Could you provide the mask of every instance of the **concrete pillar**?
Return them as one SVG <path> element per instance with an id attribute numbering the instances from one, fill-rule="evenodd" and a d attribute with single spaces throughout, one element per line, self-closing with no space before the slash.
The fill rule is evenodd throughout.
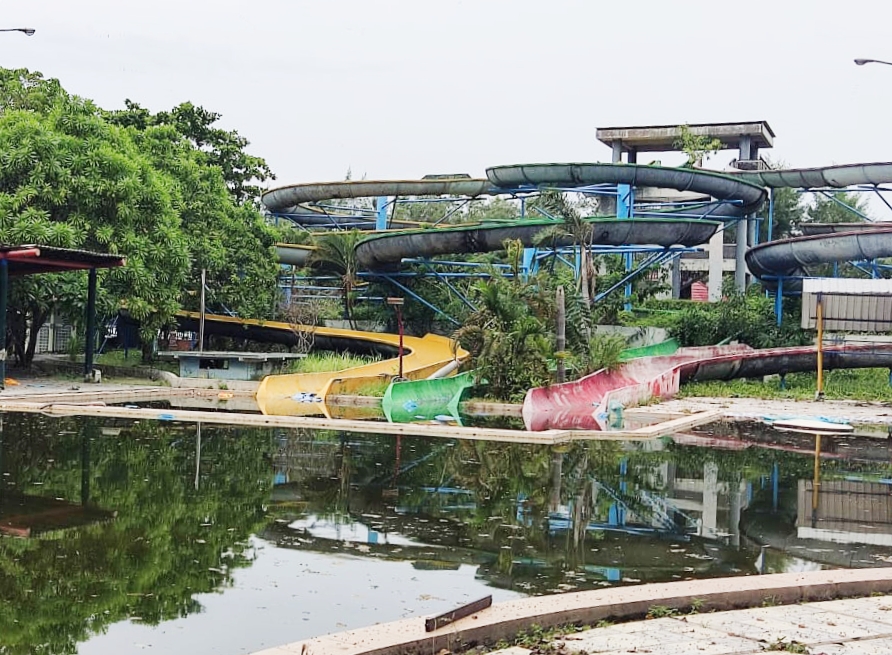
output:
<path id="1" fill-rule="evenodd" d="M 633 164 L 637 164 L 637 150 L 633 148 L 628 150 L 627 159 L 628 163 Z"/>
<path id="2" fill-rule="evenodd" d="M 708 300 L 711 302 L 717 302 L 721 301 L 722 295 L 722 278 L 724 254 L 723 231 L 717 231 L 710 240 L 708 246 L 709 261 L 708 266 Z"/>
<path id="3" fill-rule="evenodd" d="M 670 277 L 671 283 L 671 299 L 677 299 L 680 297 L 681 285 L 681 269 L 680 264 L 681 258 L 680 256 L 673 259 L 671 263 Z"/>
<path id="4" fill-rule="evenodd" d="M 746 270 L 745 255 L 747 248 L 747 225 L 748 221 L 743 217 L 737 222 L 736 229 L 735 274 L 735 286 L 738 292 L 745 292 L 746 286 Z"/>
<path id="5" fill-rule="evenodd" d="M 742 161 L 751 159 L 752 149 L 752 140 L 750 136 L 742 136 L 739 143 L 739 150 L 738 159 Z"/>
<path id="6" fill-rule="evenodd" d="M 735 286 L 738 291 L 744 292 L 748 283 L 745 255 L 747 249 L 754 241 L 755 222 L 748 217 L 738 222 L 736 239 L 737 245 L 735 256 L 736 261 L 735 274 Z M 748 136 L 742 136 L 739 145 L 738 160 L 750 160 L 752 156 L 752 139 Z"/>
<path id="7" fill-rule="evenodd" d="M 612 163 L 622 163 L 622 141 L 614 141 L 612 144 Z"/>
<path id="8" fill-rule="evenodd" d="M 736 486 L 729 484 L 730 507 L 729 530 L 731 537 L 731 546 L 740 547 L 740 530 L 739 525 L 741 517 L 742 508 L 744 507 L 746 491 L 746 485 L 744 481 L 739 481 Z"/>

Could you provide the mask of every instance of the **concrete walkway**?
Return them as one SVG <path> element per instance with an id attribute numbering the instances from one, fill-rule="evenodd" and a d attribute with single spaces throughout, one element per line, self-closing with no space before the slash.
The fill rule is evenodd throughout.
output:
<path id="1" fill-rule="evenodd" d="M 833 570 L 659 583 L 519 599 L 503 602 L 428 633 L 423 619 L 412 618 L 314 638 L 261 651 L 254 655 L 429 655 L 444 650 L 459 654 L 481 645 L 515 641 L 521 632 L 530 632 L 535 625 L 546 631 L 568 625 L 597 625 L 605 620 L 616 624 L 554 639 L 550 646 L 553 652 L 670 655 L 747 655 L 774 649 L 817 655 L 892 653 L 892 596 L 892 567 L 854 570 Z M 660 607 L 665 618 L 645 620 L 640 618 Z M 529 652 L 514 648 L 503 655 Z"/>
<path id="2" fill-rule="evenodd" d="M 656 655 L 746 655 L 774 651 L 828 655 L 860 655 L 892 653 L 892 597 L 881 596 L 783 606 L 659 618 L 598 628 L 555 639 L 551 646 L 559 652 L 607 655 L 649 654 Z M 513 648 L 506 651 L 496 651 L 506 655 L 525 655 L 532 652 L 524 648 Z"/>

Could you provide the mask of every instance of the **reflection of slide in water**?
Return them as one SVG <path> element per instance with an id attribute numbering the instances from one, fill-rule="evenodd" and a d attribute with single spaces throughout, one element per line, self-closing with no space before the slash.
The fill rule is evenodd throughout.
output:
<path id="1" fill-rule="evenodd" d="M 237 338 L 248 338 L 287 345 L 298 344 L 298 333 L 308 331 L 313 332 L 314 344 L 322 349 L 343 350 L 383 354 L 390 357 L 381 361 L 336 372 L 312 373 L 269 376 L 261 382 L 255 397 L 263 414 L 286 415 L 302 415 L 326 413 L 330 410 L 324 403 L 326 396 L 353 393 L 365 386 L 389 380 L 399 372 L 398 348 L 400 335 L 321 327 L 299 326 L 281 322 L 246 319 L 215 315 L 206 315 L 206 332 Z M 470 355 L 460 347 L 455 351 L 453 340 L 442 336 L 430 334 L 421 337 L 404 336 L 404 351 L 403 364 L 404 376 L 411 379 L 426 378 L 456 360 L 463 361 Z M 177 316 L 184 329 L 197 329 L 200 316 L 194 312 L 182 312 Z"/>
<path id="2" fill-rule="evenodd" d="M 754 350 L 746 346 L 712 346 L 701 349 L 681 349 L 675 355 L 635 360 L 622 365 L 614 371 L 602 370 L 573 382 L 528 390 L 523 405 L 523 416 L 526 428 L 533 431 L 552 429 L 605 429 L 611 401 L 627 407 L 654 399 L 666 399 L 677 393 L 680 384 L 685 382 L 750 377 L 816 370 L 817 352 L 814 346 Z M 824 369 L 883 367 L 892 367 L 892 344 L 874 344 L 863 346 L 824 346 Z"/>

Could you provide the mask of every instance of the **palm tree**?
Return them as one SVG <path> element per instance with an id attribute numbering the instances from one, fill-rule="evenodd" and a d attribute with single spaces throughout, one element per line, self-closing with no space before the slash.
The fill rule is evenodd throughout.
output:
<path id="1" fill-rule="evenodd" d="M 359 284 L 357 262 L 355 252 L 355 247 L 363 237 L 362 232 L 356 230 L 346 231 L 329 232 L 317 238 L 317 247 L 310 257 L 309 264 L 333 271 L 340 275 L 341 289 L 345 318 L 353 325 L 353 300 L 351 295 Z"/>
<path id="2" fill-rule="evenodd" d="M 592 235 L 591 227 L 584 219 L 573 205 L 569 203 L 560 191 L 548 190 L 542 193 L 539 200 L 539 206 L 551 215 L 558 216 L 563 219 L 563 223 L 556 223 L 537 234 L 536 245 L 550 244 L 554 245 L 570 240 L 578 250 L 580 258 L 580 266 L 578 282 L 578 290 L 587 308 L 591 306 L 595 292 L 595 283 L 596 275 L 592 256 L 590 250 Z"/>

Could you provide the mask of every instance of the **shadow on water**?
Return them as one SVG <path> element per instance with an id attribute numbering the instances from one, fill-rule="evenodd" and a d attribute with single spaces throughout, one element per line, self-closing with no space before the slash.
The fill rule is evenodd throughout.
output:
<path id="1" fill-rule="evenodd" d="M 236 572 L 270 555 L 249 545 L 251 539 L 283 553 L 303 552 L 333 563 L 325 578 L 298 576 L 304 588 L 321 585 L 350 587 L 354 581 L 337 577 L 344 556 L 408 567 L 458 581 L 457 598 L 479 593 L 481 585 L 528 594 L 546 594 L 624 584 L 833 567 L 882 566 L 892 560 L 892 494 L 889 443 L 855 436 L 825 441 L 815 470 L 814 439 L 740 424 L 719 424 L 670 439 L 642 442 L 585 442 L 556 448 L 324 431 L 247 429 L 189 424 L 43 418 L 35 415 L 5 415 L 0 439 L 0 653 L 76 653 L 79 643 L 125 620 L 149 625 L 185 618 L 179 629 L 208 630 L 189 618 L 203 611 L 200 595 L 232 589 Z M 387 597 L 405 593 L 397 581 L 382 575 L 374 587 Z M 265 643 L 260 628 L 247 623 L 240 630 L 254 631 L 255 650 Z M 329 629 L 308 623 L 307 635 Z M 475 574 L 470 582 L 458 575 L 469 567 Z M 383 612 L 373 620 L 397 618 Z"/>

